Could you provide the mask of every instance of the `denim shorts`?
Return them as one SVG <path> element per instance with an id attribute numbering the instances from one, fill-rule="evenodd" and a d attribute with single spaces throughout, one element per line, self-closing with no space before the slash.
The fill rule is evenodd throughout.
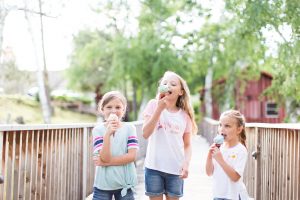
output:
<path id="1" fill-rule="evenodd" d="M 127 194 L 123 197 L 121 195 L 121 190 L 123 189 L 113 190 L 101 190 L 95 187 L 94 186 L 93 200 L 112 200 L 113 195 L 114 197 L 114 199 L 117 200 L 134 200 L 134 195 L 132 190 L 130 189 L 127 190 Z"/>
<path id="2" fill-rule="evenodd" d="M 184 181 L 179 176 L 179 175 L 170 174 L 155 170 L 149 169 L 150 168 L 145 168 L 145 190 L 146 190 L 145 194 L 150 197 L 157 196 L 164 194 L 170 197 L 174 197 L 178 198 L 183 196 L 183 187 Z"/>

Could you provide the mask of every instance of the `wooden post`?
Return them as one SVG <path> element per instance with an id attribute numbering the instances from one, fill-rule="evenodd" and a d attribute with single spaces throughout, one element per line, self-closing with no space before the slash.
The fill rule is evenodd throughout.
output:
<path id="1" fill-rule="evenodd" d="M 82 199 L 85 200 L 86 198 L 86 191 L 87 175 L 87 163 L 88 147 L 88 134 L 87 127 L 84 127 L 83 134 L 83 157 L 82 176 Z"/>
<path id="2" fill-rule="evenodd" d="M 256 189 L 255 200 L 261 200 L 261 167 L 261 140 L 260 129 L 257 127 L 255 127 L 256 140 L 256 151 L 258 154 L 257 156 L 255 169 L 256 175 L 255 179 L 256 185 Z"/>
<path id="3" fill-rule="evenodd" d="M 3 155 L 3 140 L 4 136 L 3 138 L 4 133 L 1 130 L 0 133 L 0 200 L 4 199 L 3 195 L 4 193 L 4 179 L 3 175 L 4 177 L 4 171 L 3 173 L 2 168 L 5 162 L 4 163 L 4 159 L 2 155 Z"/>
<path id="4" fill-rule="evenodd" d="M 1 130 L 0 132 L 0 183 L 1 185 L 4 181 L 2 175 L 5 173 L 2 173 L 2 165 L 4 162 L 2 154 L 3 154 L 3 134 L 4 134 Z"/>

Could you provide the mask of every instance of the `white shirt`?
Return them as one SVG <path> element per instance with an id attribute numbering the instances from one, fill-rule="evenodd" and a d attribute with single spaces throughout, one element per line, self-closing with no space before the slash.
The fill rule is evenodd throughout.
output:
<path id="1" fill-rule="evenodd" d="M 235 146 L 230 148 L 225 148 L 224 145 L 221 145 L 220 150 L 226 163 L 232 167 L 241 177 L 237 182 L 232 181 L 229 177 L 224 171 L 222 167 L 213 159 L 214 170 L 213 175 L 213 197 L 216 198 L 224 198 L 228 199 L 237 200 L 239 199 L 239 194 L 243 186 L 243 174 L 247 159 L 248 153 L 246 147 L 240 143 Z"/>
<path id="2" fill-rule="evenodd" d="M 181 171 L 184 161 L 184 148 L 183 133 L 191 134 L 191 121 L 189 117 L 186 112 L 181 109 L 174 113 L 167 111 L 165 108 L 161 113 L 158 123 L 157 123 L 154 131 L 149 138 L 146 156 L 145 163 L 145 167 L 156 170 L 171 174 L 180 175 Z M 153 113 L 157 105 L 157 100 L 151 100 L 148 104 L 144 112 L 144 116 L 151 116 Z"/>

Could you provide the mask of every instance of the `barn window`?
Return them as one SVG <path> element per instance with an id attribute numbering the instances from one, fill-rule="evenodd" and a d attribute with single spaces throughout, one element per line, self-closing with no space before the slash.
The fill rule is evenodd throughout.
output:
<path id="1" fill-rule="evenodd" d="M 273 118 L 278 117 L 278 107 L 277 103 L 269 102 L 266 103 L 265 115 L 266 117 Z"/>

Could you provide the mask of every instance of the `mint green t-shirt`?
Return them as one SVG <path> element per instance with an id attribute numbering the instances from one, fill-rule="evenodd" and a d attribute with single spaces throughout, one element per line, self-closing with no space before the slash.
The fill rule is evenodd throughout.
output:
<path id="1" fill-rule="evenodd" d="M 96 166 L 96 172 L 95 176 L 94 187 L 103 190 L 112 190 L 123 189 L 121 193 L 124 197 L 127 193 L 127 189 L 132 188 L 137 185 L 137 176 L 135 166 L 133 162 L 127 164 L 119 166 L 108 166 L 104 167 L 100 166 Z M 137 138 L 136 129 L 132 124 L 124 122 L 120 128 L 115 132 L 114 136 L 111 136 L 110 141 L 110 147 L 112 156 L 120 156 L 126 154 L 128 150 L 134 148 L 138 149 L 138 142 Z M 93 128 L 92 134 L 93 132 L 94 152 L 95 153 L 102 149 L 103 141 L 103 137 L 106 131 L 106 128 L 103 123 L 102 123 Z"/>

